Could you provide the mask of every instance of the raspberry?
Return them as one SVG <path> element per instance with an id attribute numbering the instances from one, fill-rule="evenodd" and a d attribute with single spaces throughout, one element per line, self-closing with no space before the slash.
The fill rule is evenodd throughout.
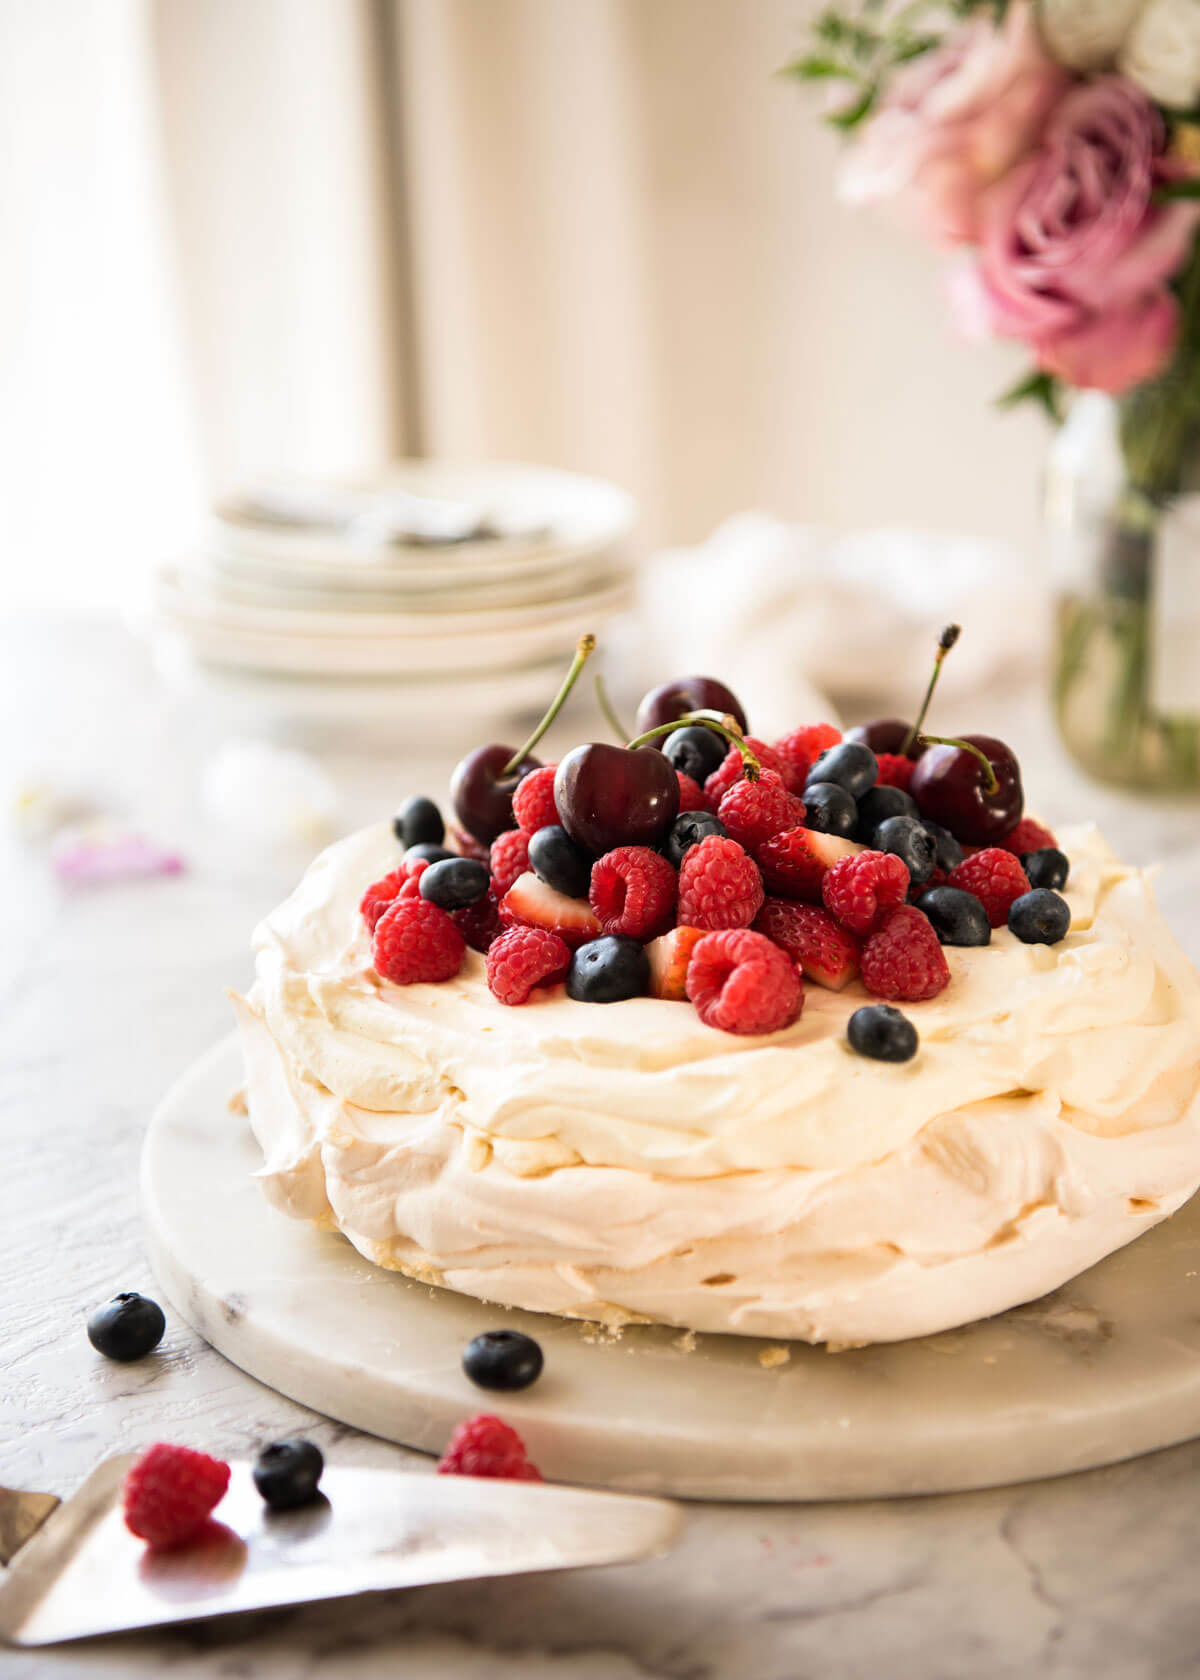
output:
<path id="1" fill-rule="evenodd" d="M 560 937 L 543 929 L 527 927 L 515 927 L 501 934 L 487 949 L 486 970 L 489 988 L 501 1003 L 513 1006 L 525 1003 L 534 987 L 554 984 L 564 979 L 571 959 L 571 950 Z"/>
<path id="2" fill-rule="evenodd" d="M 373 939 L 373 960 L 376 971 L 384 978 L 398 985 L 441 982 L 449 979 L 459 972 L 466 950 L 463 934 L 446 912 L 418 896 L 411 899 L 400 899 L 388 908 L 377 924 Z"/>
<path id="3" fill-rule="evenodd" d="M 545 826 L 559 825 L 560 819 L 554 797 L 555 765 L 546 765 L 531 772 L 520 781 L 513 795 L 513 812 L 520 829 L 530 834 Z"/>
<path id="4" fill-rule="evenodd" d="M 737 842 L 726 836 L 710 835 L 688 850 L 680 867 L 678 917 L 680 924 L 700 927 L 707 931 L 747 927 L 753 920 L 763 902 L 764 892 L 761 875 L 756 865 Z"/>
<path id="5" fill-rule="evenodd" d="M 606 935 L 622 935 L 647 941 L 663 932 L 670 923 L 678 889 L 676 872 L 668 860 L 647 847 L 625 846 L 614 850 L 601 857 L 592 867 L 588 900 Z"/>
<path id="6" fill-rule="evenodd" d="M 736 747 L 731 746 L 721 765 L 709 775 L 704 784 L 704 793 L 709 809 L 716 812 L 723 797 L 736 782 L 744 779 L 744 760 Z M 782 775 L 783 766 L 773 749 L 759 739 L 747 736 L 744 742 L 758 759 L 763 769 L 771 769 Z"/>
<path id="7" fill-rule="evenodd" d="M 840 731 L 830 724 L 820 723 L 795 729 L 774 744 L 773 752 L 780 761 L 780 769 L 789 790 L 801 795 L 808 771 L 819 755 L 829 747 L 838 744 L 842 738 Z"/>
<path id="8" fill-rule="evenodd" d="M 542 1475 L 528 1459 L 523 1441 L 515 1431 L 495 1416 L 480 1414 L 459 1424 L 454 1431 L 444 1454 L 437 1464 L 437 1473 L 542 1482 Z"/>
<path id="9" fill-rule="evenodd" d="M 407 867 L 402 865 L 367 887 L 359 907 L 369 931 L 373 933 L 377 923 L 384 912 L 398 896 L 408 877 Z"/>
<path id="10" fill-rule="evenodd" d="M 891 912 L 881 928 L 872 934 L 864 947 L 861 960 L 861 977 L 868 991 L 887 1000 L 915 1002 L 929 999 L 941 992 L 950 981 L 950 972 L 938 938 L 927 918 L 913 906 L 903 905 Z"/>
<path id="11" fill-rule="evenodd" d="M 406 878 L 397 897 L 402 900 L 420 896 L 419 884 L 421 876 L 430 865 L 428 858 L 417 858 L 410 861 L 406 866 Z"/>
<path id="12" fill-rule="evenodd" d="M 492 880 L 492 889 L 498 897 L 503 897 L 520 876 L 529 869 L 529 833 L 519 829 L 504 831 L 492 844 L 489 856 L 489 864 Z"/>
<path id="13" fill-rule="evenodd" d="M 498 901 L 494 892 L 490 891 L 485 897 L 474 905 L 452 912 L 451 917 L 468 945 L 475 951 L 486 953 L 502 930 Z"/>
<path id="14" fill-rule="evenodd" d="M 758 1035 L 779 1031 L 799 1018 L 803 1005 L 803 987 L 795 965 L 768 937 L 744 927 L 708 933 L 695 946 L 688 969 L 686 990 L 702 1021 L 708 1026 L 743 1035 Z"/>
<path id="15" fill-rule="evenodd" d="M 145 1449 L 127 1473 L 122 1491 L 124 1522 L 131 1533 L 157 1547 L 178 1545 L 194 1537 L 223 1497 L 230 1481 L 230 1466 L 197 1450 L 158 1442 Z"/>
<path id="16" fill-rule="evenodd" d="M 844 858 L 833 864 L 822 879 L 822 895 L 825 906 L 852 932 L 864 937 L 880 926 L 887 913 L 904 902 L 909 886 L 909 869 L 898 856 L 874 851 L 867 851 L 857 855 Z"/>
<path id="17" fill-rule="evenodd" d="M 974 894 L 983 903 L 991 926 L 997 928 L 1006 925 L 1010 907 L 1016 899 L 1030 890 L 1029 881 L 1019 860 L 1013 853 L 1000 847 L 987 847 L 967 857 L 949 873 L 949 885 Z"/>
<path id="18" fill-rule="evenodd" d="M 833 990 L 840 990 L 859 973 L 860 949 L 858 940 L 842 926 L 827 909 L 768 896 L 753 925 L 754 930 L 762 933 L 783 950 L 807 977 Z"/>
<path id="19" fill-rule="evenodd" d="M 1000 847 L 1018 856 L 1047 847 L 1057 847 L 1058 842 L 1050 831 L 1032 818 L 1025 817 L 998 843 Z"/>
<path id="20" fill-rule="evenodd" d="M 721 799 L 718 815 L 731 837 L 751 852 L 777 833 L 804 825 L 805 811 L 802 802 L 785 787 L 782 775 L 767 768 L 757 781 L 738 780 Z"/>
<path id="21" fill-rule="evenodd" d="M 894 786 L 908 793 L 916 763 L 905 755 L 892 753 L 876 754 L 878 767 L 876 781 L 876 785 Z"/>
<path id="22" fill-rule="evenodd" d="M 708 810 L 708 807 L 704 792 L 699 783 L 690 776 L 682 772 L 677 772 L 680 793 L 679 814 L 690 811 Z"/>

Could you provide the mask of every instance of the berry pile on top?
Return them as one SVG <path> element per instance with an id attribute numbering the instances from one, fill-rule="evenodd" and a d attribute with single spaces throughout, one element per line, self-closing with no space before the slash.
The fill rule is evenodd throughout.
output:
<path id="1" fill-rule="evenodd" d="M 453 773 L 451 851 L 441 813 L 426 797 L 409 800 L 393 823 L 405 851 L 398 868 L 368 887 L 361 902 L 378 974 L 397 985 L 445 981 L 458 973 L 468 945 L 486 955 L 487 984 L 501 1003 L 517 1006 L 563 982 L 572 999 L 605 1004 L 642 995 L 691 1002 L 705 1024 L 733 1033 L 762 1035 L 788 1027 L 802 1012 L 805 979 L 838 992 L 855 979 L 884 1003 L 855 1011 L 846 1030 L 851 1049 L 882 1060 L 906 1061 L 918 1048 L 914 1026 L 891 1004 L 931 999 L 951 981 L 943 946 L 981 946 L 1004 925 L 1025 943 L 1056 943 L 1068 931 L 1067 860 L 1047 830 L 1024 814 L 1019 765 L 1005 744 L 988 736 L 933 737 L 921 728 L 942 660 L 958 635 L 952 626 L 941 638 L 934 672 L 916 725 L 886 718 L 842 734 L 829 724 L 802 725 L 771 745 L 753 736 L 737 698 L 714 678 L 685 677 L 650 692 L 639 707 L 636 736 L 625 745 L 586 743 L 549 766 L 529 756 L 563 702 L 594 643 L 586 637 L 546 718 L 521 750 L 490 744 L 468 754 Z"/>

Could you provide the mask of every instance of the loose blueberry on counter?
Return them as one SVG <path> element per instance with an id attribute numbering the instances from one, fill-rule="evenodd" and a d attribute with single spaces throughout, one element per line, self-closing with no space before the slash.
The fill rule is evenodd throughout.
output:
<path id="1" fill-rule="evenodd" d="M 543 1370 L 543 1352 L 538 1342 L 528 1335 L 512 1330 L 497 1330 L 481 1333 L 469 1342 L 462 1356 L 462 1367 L 468 1378 L 478 1387 L 490 1390 L 512 1392 L 527 1388 L 535 1382 Z"/>
<path id="2" fill-rule="evenodd" d="M 1059 848 L 1047 847 L 1022 855 L 1021 862 L 1032 888 L 1062 890 L 1068 879 L 1070 865 L 1067 857 Z"/>
<path id="3" fill-rule="evenodd" d="M 843 741 L 821 753 L 808 772 L 807 783 L 834 783 L 842 787 L 856 800 L 862 797 L 875 785 L 878 769 L 875 753 L 861 741 Z"/>
<path id="4" fill-rule="evenodd" d="M 992 931 L 987 913 L 981 901 L 972 893 L 945 884 L 928 889 L 916 901 L 916 906 L 926 916 L 943 945 L 966 947 L 989 945 Z"/>
<path id="5" fill-rule="evenodd" d="M 681 814 L 675 819 L 663 849 L 665 855 L 675 868 L 679 868 L 687 851 L 704 839 L 712 835 L 726 836 L 728 832 L 725 826 L 715 814 L 707 811 L 689 811 Z"/>
<path id="6" fill-rule="evenodd" d="M 165 1331 L 165 1315 L 157 1303 L 136 1292 L 122 1292 L 96 1309 L 87 1321 L 87 1335 L 94 1348 L 105 1357 L 122 1362 L 129 1362 L 143 1358 L 157 1347 Z"/>
<path id="7" fill-rule="evenodd" d="M 962 862 L 965 855 L 961 844 L 951 832 L 939 824 L 928 819 L 922 819 L 924 828 L 934 837 L 937 848 L 937 865 L 947 874 Z"/>
<path id="8" fill-rule="evenodd" d="M 709 775 L 718 768 L 726 756 L 728 745 L 720 735 L 713 730 L 695 725 L 681 728 L 664 739 L 662 750 L 664 755 L 677 771 L 690 776 L 702 786 Z"/>
<path id="9" fill-rule="evenodd" d="M 1055 944 L 1065 936 L 1070 927 L 1071 913 L 1066 901 L 1055 891 L 1043 888 L 1036 888 L 1016 898 L 1009 911 L 1008 927 L 1018 939 L 1027 944 Z"/>
<path id="10" fill-rule="evenodd" d="M 422 898 L 446 911 L 463 909 L 479 902 L 486 896 L 490 885 L 489 867 L 476 859 L 452 857 L 431 864 L 419 877 L 418 890 Z"/>
<path id="11" fill-rule="evenodd" d="M 928 880 L 936 866 L 937 842 L 917 818 L 906 816 L 897 816 L 886 819 L 875 831 L 873 845 L 876 850 L 898 856 L 908 868 L 911 883 L 919 885 Z"/>
<path id="12" fill-rule="evenodd" d="M 562 825 L 552 824 L 538 830 L 530 837 L 528 849 L 530 866 L 542 881 L 555 890 L 571 898 L 587 898 L 593 858 L 573 842 Z"/>
<path id="13" fill-rule="evenodd" d="M 406 860 L 425 859 L 430 865 L 457 858 L 458 854 L 453 852 L 441 845 L 430 842 L 420 842 L 406 850 Z"/>
<path id="14" fill-rule="evenodd" d="M 804 826 L 811 831 L 849 838 L 854 834 L 858 823 L 858 809 L 855 799 L 845 788 L 834 782 L 810 782 L 805 785 L 803 800 L 806 814 Z"/>
<path id="15" fill-rule="evenodd" d="M 612 934 L 585 944 L 574 952 L 567 975 L 566 988 L 568 996 L 578 1001 L 605 1004 L 645 995 L 650 984 L 650 963 L 646 951 L 637 939 Z"/>
<path id="16" fill-rule="evenodd" d="M 910 1061 L 917 1052 L 919 1039 L 916 1029 L 910 1020 L 892 1005 L 878 1004 L 859 1008 L 850 1016 L 847 1026 L 847 1039 L 852 1049 L 858 1054 L 877 1060 L 898 1063 Z"/>
<path id="17" fill-rule="evenodd" d="M 431 844 L 440 847 L 445 835 L 445 825 L 438 807 L 425 796 L 414 796 L 404 803 L 394 817 L 392 824 L 394 834 L 404 847 L 409 848 L 419 844 Z"/>
<path id="18" fill-rule="evenodd" d="M 916 803 L 904 790 L 887 785 L 877 785 L 869 790 L 858 802 L 858 824 L 855 838 L 864 844 L 872 845 L 875 832 L 883 822 L 892 817 L 905 816 L 916 818 L 918 814 Z"/>
<path id="19" fill-rule="evenodd" d="M 257 1491 L 270 1508 L 277 1511 L 291 1509 L 310 1503 L 316 1496 L 324 1465 L 323 1454 L 313 1442 L 300 1438 L 292 1438 L 271 1443 L 260 1450 L 256 1457 L 253 1469 L 253 1478 Z"/>

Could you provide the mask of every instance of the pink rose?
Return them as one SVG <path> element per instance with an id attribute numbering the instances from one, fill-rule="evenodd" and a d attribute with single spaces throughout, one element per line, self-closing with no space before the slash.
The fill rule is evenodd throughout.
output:
<path id="1" fill-rule="evenodd" d="M 1174 170 L 1164 157 L 1167 135 L 1161 115 L 1141 91 L 1122 78 L 1109 77 L 1079 86 L 1064 99 L 1047 126 L 1039 152 L 1019 163 L 987 196 L 981 214 L 980 257 L 975 279 L 980 296 L 970 305 L 959 277 L 957 300 L 961 317 L 982 308 L 993 332 L 1029 342 L 1041 367 L 1072 384 L 1118 393 L 1157 375 L 1170 359 L 1176 342 L 1178 309 L 1167 283 L 1187 259 L 1200 210 L 1196 203 L 1154 204 L 1154 187 Z"/>
<path id="2" fill-rule="evenodd" d="M 980 19 L 961 27 L 940 47 L 923 54 L 894 77 L 885 100 L 844 162 L 839 184 L 842 197 L 853 204 L 896 199 L 901 209 L 942 242 L 969 242 L 976 239 L 980 196 L 1035 144 L 1049 112 L 1069 84 L 1070 76 L 1045 53 L 1029 4 L 1020 0 L 1010 6 L 1002 29 Z"/>

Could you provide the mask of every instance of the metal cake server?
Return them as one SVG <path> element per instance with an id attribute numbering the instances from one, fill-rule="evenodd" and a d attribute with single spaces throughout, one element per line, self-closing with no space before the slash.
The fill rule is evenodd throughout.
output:
<path id="1" fill-rule="evenodd" d="M 0 1560 L 9 1565 L 0 1584 L 0 1639 L 14 1645 L 35 1646 L 126 1630 L 406 1586 L 643 1560 L 670 1550 L 682 1525 L 680 1508 L 666 1501 L 549 1485 L 328 1466 L 316 1502 L 291 1512 L 270 1513 L 253 1487 L 250 1465 L 234 1462 L 229 1491 L 199 1537 L 184 1548 L 151 1551 L 125 1529 L 120 1508 L 121 1486 L 133 1456 L 106 1459 L 70 1499 L 0 1489 Z"/>

